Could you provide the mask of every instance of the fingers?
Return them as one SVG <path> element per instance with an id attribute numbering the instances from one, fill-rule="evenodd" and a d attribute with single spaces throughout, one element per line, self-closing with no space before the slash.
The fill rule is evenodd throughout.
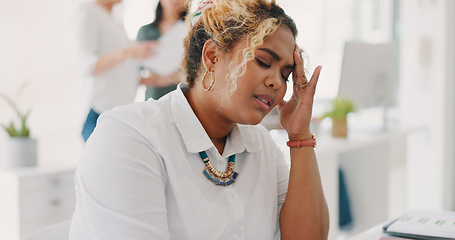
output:
<path id="1" fill-rule="evenodd" d="M 158 42 L 156 41 L 148 41 L 146 42 L 142 42 L 135 45 L 130 48 L 130 56 L 133 58 L 140 59 L 144 59 L 148 58 L 152 56 L 156 53 L 157 45 L 158 47 Z"/>
<path id="2" fill-rule="evenodd" d="M 156 47 L 158 46 L 158 42 L 154 41 L 148 41 L 150 42 L 145 42 L 141 44 L 138 50 L 143 53 L 143 57 L 146 58 L 152 56 L 155 52 Z"/>
<path id="3" fill-rule="evenodd" d="M 300 49 L 297 44 L 296 47 L 294 51 L 294 55 L 295 67 L 293 74 L 294 86 L 298 89 L 304 89 L 308 86 L 312 87 L 310 88 L 315 88 L 317 84 L 322 67 L 323 66 L 317 66 L 314 71 L 310 80 L 309 82 L 305 74 L 303 63 L 303 58 L 300 51 Z"/>
<path id="4" fill-rule="evenodd" d="M 308 81 L 304 72 L 303 61 L 302 55 L 301 55 L 299 47 L 296 45 L 294 52 L 294 56 L 295 68 L 293 73 L 293 77 L 294 85 L 295 86 L 298 88 L 303 88 L 307 86 L 308 85 Z"/>
<path id="5" fill-rule="evenodd" d="M 317 66 L 313 73 L 309 83 L 310 87 L 315 88 L 316 88 L 317 83 L 319 79 L 320 73 L 322 69 L 322 66 L 320 65 L 318 66 Z"/>
<path id="6" fill-rule="evenodd" d="M 283 98 L 280 103 L 278 105 L 278 109 L 279 109 L 284 105 L 287 103 Z"/>

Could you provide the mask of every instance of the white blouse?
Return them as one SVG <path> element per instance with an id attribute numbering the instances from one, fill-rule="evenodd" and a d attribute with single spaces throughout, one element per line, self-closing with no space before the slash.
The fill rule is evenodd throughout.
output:
<path id="1" fill-rule="evenodd" d="M 151 100 L 120 107 L 101 115 L 98 125 L 86 145 L 75 176 L 77 201 L 70 234 L 70 240 L 82 240 L 95 239 L 99 240 L 194 239 L 279 239 L 279 212 L 286 196 L 289 174 L 289 168 L 282 153 L 263 126 L 236 125 L 228 137 L 223 155 L 219 154 L 192 110 L 183 93 L 186 87 L 181 84 L 179 88 L 157 101 Z M 214 167 L 223 172 L 226 168 L 229 155 L 236 154 L 235 170 L 239 175 L 234 183 L 228 187 L 216 186 L 203 175 L 204 163 L 199 155 L 199 151 L 206 151 Z"/>
<path id="2" fill-rule="evenodd" d="M 96 112 L 100 113 L 118 106 L 134 102 L 140 79 L 140 73 L 139 61 L 128 59 L 119 63 L 105 72 L 95 75 L 93 73 L 96 64 L 100 56 L 112 53 L 130 46 L 134 43 L 129 40 L 123 25 L 119 22 L 104 9 L 94 2 L 89 2 L 81 5 L 76 15 L 75 26 L 77 62 L 78 63 L 80 76 L 85 80 L 86 104 L 88 108 L 93 108 Z"/>

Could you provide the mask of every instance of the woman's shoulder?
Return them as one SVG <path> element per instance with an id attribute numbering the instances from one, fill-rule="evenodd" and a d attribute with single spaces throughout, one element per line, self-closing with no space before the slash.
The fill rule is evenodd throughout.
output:
<path id="1" fill-rule="evenodd" d="M 110 118 L 115 119 L 124 123 L 138 130 L 145 126 L 149 126 L 160 123 L 169 119 L 171 116 L 169 109 L 169 101 L 158 101 L 151 99 L 150 100 L 141 102 L 136 102 L 131 104 L 120 106 L 108 111 L 104 112 L 100 117 L 100 123 L 105 118 Z"/>
<path id="2" fill-rule="evenodd" d="M 93 2 L 86 2 L 79 5 L 79 6 L 76 12 L 76 17 L 82 18 L 85 19 L 93 24 L 92 20 L 93 21 L 96 21 L 99 17 L 103 15 L 103 11 L 100 6 Z"/>
<path id="3" fill-rule="evenodd" d="M 152 25 L 154 24 L 152 23 L 148 23 L 150 24 L 146 24 L 140 27 L 139 31 L 147 31 L 153 29 L 151 30 L 158 29 Z"/>
<path id="4" fill-rule="evenodd" d="M 151 23 L 143 26 L 138 30 L 137 41 L 144 41 L 153 40 L 157 40 L 160 36 L 161 35 L 159 29 L 156 27 Z"/>

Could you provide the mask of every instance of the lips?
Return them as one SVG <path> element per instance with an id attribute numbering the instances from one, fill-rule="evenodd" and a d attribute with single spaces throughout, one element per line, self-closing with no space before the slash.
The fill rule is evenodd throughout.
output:
<path id="1" fill-rule="evenodd" d="M 273 97 L 269 95 L 263 94 L 259 95 L 254 95 L 254 97 L 261 108 L 265 110 L 269 110 L 272 105 L 273 105 L 274 101 Z"/>
<path id="2" fill-rule="evenodd" d="M 259 97 L 255 97 L 258 99 L 263 102 L 269 106 L 270 106 L 270 102 L 267 100 L 263 99 Z"/>

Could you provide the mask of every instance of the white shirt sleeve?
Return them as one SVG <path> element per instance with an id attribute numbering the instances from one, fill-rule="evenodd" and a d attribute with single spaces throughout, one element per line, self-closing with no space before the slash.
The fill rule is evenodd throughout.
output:
<path id="1" fill-rule="evenodd" d="M 78 12 L 75 23 L 75 28 L 77 63 L 78 67 L 83 76 L 91 75 L 94 71 L 97 62 L 99 58 L 99 52 L 98 52 L 100 41 L 100 35 L 103 29 L 99 29 L 100 27 L 99 16 L 97 17 L 95 12 L 87 6 L 83 6 Z"/>
<path id="2" fill-rule="evenodd" d="M 273 239 L 277 240 L 281 239 L 281 235 L 279 226 L 280 212 L 286 197 L 288 188 L 289 174 L 290 169 L 288 164 L 286 161 L 283 153 L 278 146 L 274 146 L 276 147 L 276 155 L 275 157 L 277 170 L 276 168 L 277 174 L 277 196 L 278 200 L 277 223 L 277 230 L 275 234 L 275 238 Z"/>
<path id="3" fill-rule="evenodd" d="M 98 125 L 83 153 L 76 179 L 80 199 L 83 205 L 77 207 L 83 208 L 84 216 L 90 239 L 105 240 L 123 240 L 170 239 L 170 234 L 168 228 L 165 194 L 166 176 L 164 164 L 160 156 L 156 154 L 152 146 L 143 138 L 141 134 L 123 122 L 108 116 L 102 116 Z M 77 239 L 77 226 L 74 226 L 74 232 L 69 239 Z"/>

